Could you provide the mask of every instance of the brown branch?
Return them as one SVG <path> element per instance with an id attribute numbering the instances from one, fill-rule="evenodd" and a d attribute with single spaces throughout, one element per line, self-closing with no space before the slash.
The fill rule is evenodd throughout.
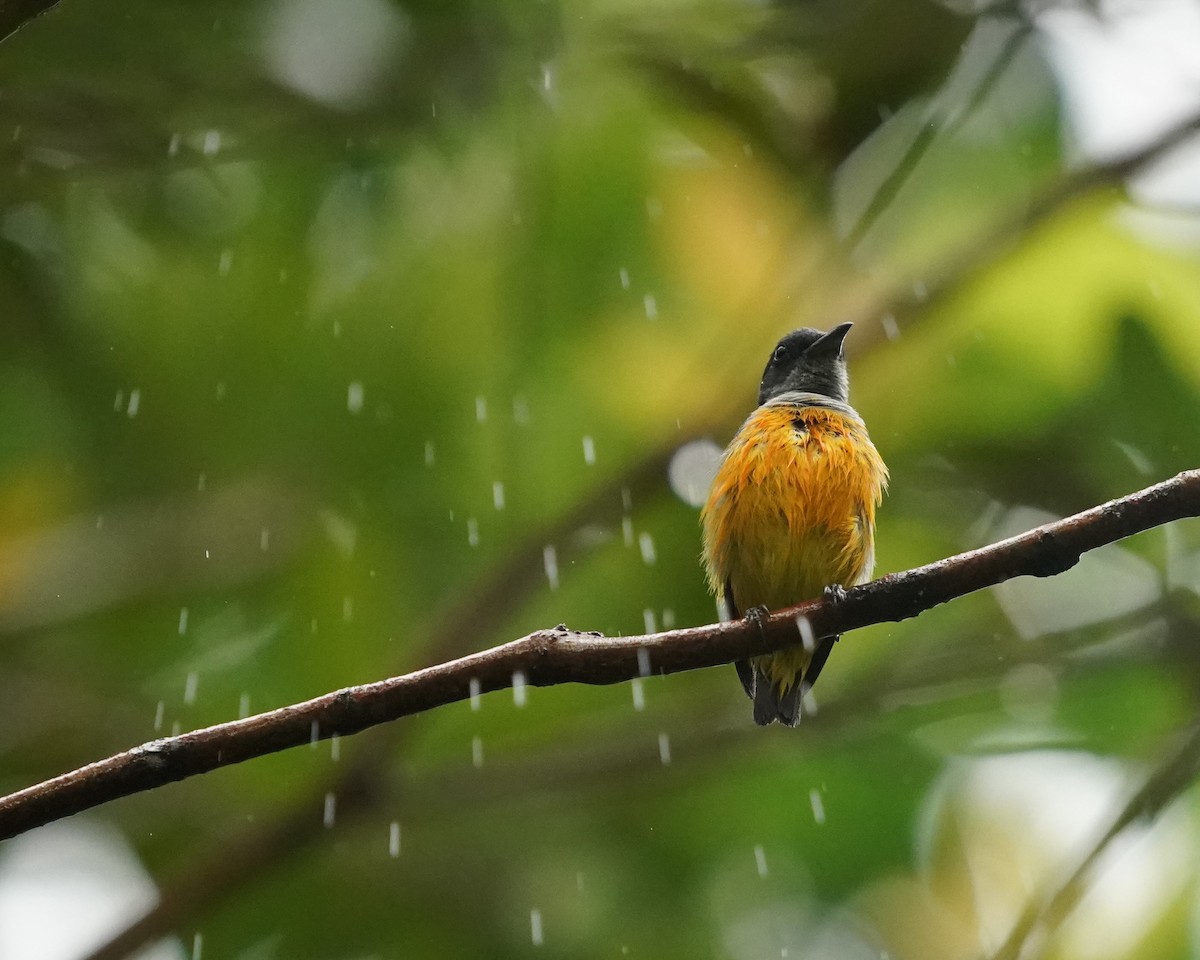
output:
<path id="1" fill-rule="evenodd" d="M 1071 568 L 1084 552 L 1178 518 L 1200 516 L 1200 470 L 1192 470 L 1128 496 L 994 544 L 852 588 L 840 600 L 815 600 L 774 613 L 760 624 L 738 621 L 640 636 L 614 638 L 576 632 L 563 627 L 539 631 L 503 645 L 402 676 L 344 689 L 256 716 L 150 742 L 0 799 L 0 840 L 112 800 L 336 734 L 343 736 L 392 720 L 515 685 L 545 686 L 563 683 L 612 684 L 652 673 L 667 674 L 721 664 L 797 643 L 799 618 L 807 619 L 806 632 L 825 637 L 880 622 L 904 620 L 938 604 L 1021 575 L 1052 576 Z"/>
<path id="2" fill-rule="evenodd" d="M 854 315 L 865 323 L 865 332 L 879 334 L 878 318 L 889 313 L 903 319 L 914 311 L 925 311 L 958 290 L 1003 255 L 1017 238 L 1089 192 L 1122 182 L 1200 130 L 1199 113 L 1138 150 L 1114 160 L 1079 169 L 1044 190 L 1023 211 L 1003 219 L 943 265 L 935 277 L 926 280 L 922 293 L 915 293 L 911 284 L 894 288 Z M 161 901 L 133 925 L 90 956 L 88 960 L 111 960 L 131 954 L 134 950 L 168 931 L 183 912 L 202 908 L 291 850 L 323 832 L 313 824 L 309 806 L 290 806 L 275 825 L 259 825 L 221 845 L 219 865 L 192 869 L 177 882 L 164 887 Z M 607 489 L 604 497 L 591 497 L 586 507 L 571 514 L 534 543 L 534 552 L 518 551 L 515 563 L 502 568 L 483 589 L 471 594 L 476 599 L 453 612 L 431 635 L 444 639 L 431 645 L 437 651 L 452 649 L 456 641 L 477 631 L 480 620 L 494 620 L 492 604 L 510 608 L 514 597 L 522 595 L 540 572 L 542 544 L 554 542 L 578 526 L 578 521 L 608 499 Z M 623 482 L 631 486 L 658 470 L 679 443 L 671 443 L 643 460 Z M 348 768 L 343 775 L 329 781 L 328 788 L 336 792 L 366 771 Z M 289 829 L 287 824 L 308 824 L 307 828 Z M 843 310 L 836 319 L 846 319 Z M 236 853 L 244 848 L 247 856 Z"/>
<path id="3" fill-rule="evenodd" d="M 377 739 L 369 752 L 361 752 L 317 786 L 314 794 L 292 799 L 271 815 L 242 826 L 188 861 L 186 868 L 159 882 L 159 899 L 148 910 L 87 955 L 86 960 L 121 960 L 170 932 L 183 917 L 194 917 L 229 893 L 328 833 L 314 812 L 322 805 L 311 797 L 338 796 L 338 822 L 344 822 L 348 809 L 360 816 L 396 790 L 382 774 L 380 758 L 402 748 L 411 726 L 393 725 L 391 736 Z M 701 430 L 674 432 L 636 461 L 575 501 L 564 514 L 528 534 L 524 545 L 508 552 L 504 560 L 461 592 L 462 600 L 433 619 L 430 625 L 411 627 L 413 634 L 429 637 L 425 655 L 432 659 L 448 659 L 462 652 L 466 643 L 488 625 L 504 620 L 544 583 L 544 545 L 566 546 L 576 531 L 593 523 L 612 522 L 628 509 L 628 502 L 640 503 L 648 490 L 659 490 L 671 457 L 680 445 L 700 435 Z"/>

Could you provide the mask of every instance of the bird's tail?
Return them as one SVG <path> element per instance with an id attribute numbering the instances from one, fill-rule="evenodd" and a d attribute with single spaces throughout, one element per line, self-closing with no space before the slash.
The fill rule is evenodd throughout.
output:
<path id="1" fill-rule="evenodd" d="M 756 669 L 755 688 L 753 702 L 753 716 L 757 725 L 766 726 L 778 720 L 787 726 L 793 727 L 798 724 L 801 714 L 801 702 L 805 688 L 805 682 L 798 677 L 789 685 L 774 682 L 764 673 Z"/>
<path id="2" fill-rule="evenodd" d="M 747 684 L 743 675 L 743 684 L 753 701 L 753 715 L 756 723 L 765 726 L 777 721 L 794 728 L 801 720 L 803 699 L 817 679 L 838 636 L 822 638 L 810 657 L 806 656 L 790 670 L 787 661 L 796 658 L 796 651 L 788 650 L 739 664 L 739 675 L 744 664 L 750 667 L 753 683 Z"/>

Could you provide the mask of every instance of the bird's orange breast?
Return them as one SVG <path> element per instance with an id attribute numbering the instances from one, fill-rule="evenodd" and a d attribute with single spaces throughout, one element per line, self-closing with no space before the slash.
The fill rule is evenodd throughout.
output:
<path id="1" fill-rule="evenodd" d="M 886 486 L 887 470 L 858 415 L 822 407 L 772 403 L 754 410 L 727 448 L 703 511 L 705 564 L 712 589 L 720 597 L 728 583 L 740 612 L 759 605 L 774 609 L 815 597 L 829 584 L 853 585 L 869 578 L 873 563 L 875 510 Z"/>

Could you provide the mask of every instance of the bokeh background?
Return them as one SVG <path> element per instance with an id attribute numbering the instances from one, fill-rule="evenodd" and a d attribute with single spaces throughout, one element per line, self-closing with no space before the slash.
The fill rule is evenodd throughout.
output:
<path id="1" fill-rule="evenodd" d="M 751 407 L 763 361 L 787 329 L 851 320 L 852 394 L 893 474 L 879 519 L 878 570 L 899 570 L 988 542 L 1200 465 L 1200 152 L 1194 146 L 1120 162 L 1200 111 L 1200 5 L 1192 0 L 972 3 L 967 0 L 257 0 L 67 0 L 0 43 L 0 790 L 11 791 L 142 742 L 431 664 L 556 624 L 623 634 L 713 621 L 700 570 L 696 497 L 707 465 Z M 1016 582 L 844 638 L 816 690 L 819 710 L 796 730 L 757 729 L 731 667 L 605 688 L 572 686 L 497 693 L 349 738 L 255 761 L 121 801 L 0 845 L 0 957 L 82 958 L 150 911 L 147 931 L 97 956 L 121 956 L 153 935 L 149 958 L 670 957 L 936 960 L 993 956 L 1026 904 L 1053 891 L 1192 724 L 1200 695 L 1200 526 L 1193 520 L 1102 549 L 1054 580 Z M 1200 809 L 1184 775 L 1104 851 L 1076 909 L 1036 929 L 1024 957 L 1200 957 Z"/>

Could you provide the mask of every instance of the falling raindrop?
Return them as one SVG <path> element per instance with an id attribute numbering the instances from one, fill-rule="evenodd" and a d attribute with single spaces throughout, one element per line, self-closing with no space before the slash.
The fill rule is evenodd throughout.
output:
<path id="1" fill-rule="evenodd" d="M 479 532 L 478 521 L 474 518 L 468 518 L 467 523 L 468 542 L 469 546 L 474 547 L 478 546 L 479 542 Z"/>
<path id="2" fill-rule="evenodd" d="M 638 535 L 638 541 L 641 554 L 643 561 L 646 565 L 653 565 L 656 561 L 656 555 L 655 546 L 653 538 L 649 532 L 644 531 Z"/>
<path id="3" fill-rule="evenodd" d="M 203 139 L 202 152 L 205 156 L 212 156 L 219 152 L 221 144 L 221 135 L 219 130 L 214 129 L 206 131 Z"/>
<path id="4" fill-rule="evenodd" d="M 670 741 L 667 733 L 663 732 L 658 735 L 658 743 L 660 760 L 663 765 L 670 765 L 671 759 Z"/>
<path id="5" fill-rule="evenodd" d="M 483 745 L 481 737 L 475 736 L 472 740 L 472 760 L 474 768 L 481 768 L 483 764 Z"/>
<path id="6" fill-rule="evenodd" d="M 648 320 L 655 320 L 658 316 L 658 310 L 656 298 L 653 294 L 647 293 L 643 299 L 644 312 Z"/>
<path id="7" fill-rule="evenodd" d="M 310 725 L 310 747 L 315 747 L 320 739 L 320 726 L 319 721 L 314 719 Z"/>
<path id="8" fill-rule="evenodd" d="M 435 460 L 435 448 L 432 441 L 426 441 L 424 447 L 424 462 L 427 467 L 433 467 Z"/>
<path id="9" fill-rule="evenodd" d="M 176 132 L 171 135 L 169 140 L 167 152 L 168 157 L 174 157 L 178 154 L 181 141 L 181 134 Z"/>
<path id="10" fill-rule="evenodd" d="M 760 878 L 766 878 L 768 874 L 768 869 L 764 850 L 761 845 L 754 846 L 754 855 L 758 874 Z"/>
<path id="11" fill-rule="evenodd" d="M 260 531 L 260 550 L 266 553 L 269 549 L 269 528 L 263 526 Z"/>
<path id="12" fill-rule="evenodd" d="M 890 313 L 884 315 L 881 319 L 881 325 L 887 338 L 892 341 L 898 340 L 900 336 L 900 330 L 895 317 Z"/>
<path id="13" fill-rule="evenodd" d="M 481 709 L 481 686 L 480 681 L 476 678 L 472 677 L 469 681 L 469 690 L 470 706 L 472 711 L 477 712 Z"/>
<path id="14" fill-rule="evenodd" d="M 347 622 L 351 621 L 353 617 L 353 599 L 350 595 L 343 598 L 342 613 L 343 621 Z"/>
<path id="15" fill-rule="evenodd" d="M 624 290 L 630 290 L 630 276 L 629 271 L 623 267 L 619 271 L 619 277 L 621 285 Z"/>
<path id="16" fill-rule="evenodd" d="M 814 820 L 819 825 L 825 824 L 825 812 L 822 799 L 818 790 L 814 788 L 810 790 L 809 798 Z"/>
<path id="17" fill-rule="evenodd" d="M 550 590 L 557 590 L 559 585 L 559 574 L 557 560 L 556 548 L 552 545 L 547 544 L 543 549 L 544 568 Z"/>
<path id="18" fill-rule="evenodd" d="M 134 388 L 130 392 L 126 409 L 127 416 L 132 419 L 137 415 L 140 405 L 140 389 Z"/>
<path id="19" fill-rule="evenodd" d="M 532 943 L 535 947 L 543 945 L 543 935 L 542 916 L 540 910 L 535 908 L 531 910 L 530 914 L 531 934 Z"/>
<path id="20" fill-rule="evenodd" d="M 233 258 L 233 254 L 232 250 L 226 249 L 221 252 L 218 264 L 218 273 L 222 276 L 227 276 L 231 269 Z"/>
<path id="21" fill-rule="evenodd" d="M 813 629 L 808 617 L 802 615 L 795 618 L 796 625 L 800 635 L 802 648 L 807 652 L 812 653 L 815 649 L 815 637 Z"/>
<path id="22" fill-rule="evenodd" d="M 393 858 L 398 858 L 401 850 L 401 838 L 400 825 L 398 821 L 392 821 L 389 826 L 389 841 L 388 845 L 389 855 Z"/>
<path id="23" fill-rule="evenodd" d="M 1138 448 L 1114 439 L 1113 444 L 1125 455 L 1136 470 L 1144 476 L 1150 476 L 1156 471 L 1151 460 L 1143 451 Z"/>
<path id="24" fill-rule="evenodd" d="M 181 608 L 178 620 L 178 633 L 181 637 L 186 634 L 188 627 L 189 610 L 186 606 Z"/>
<path id="25" fill-rule="evenodd" d="M 337 734 L 333 734 L 329 739 L 330 745 L 331 761 L 336 763 L 340 761 L 340 736 Z"/>
<path id="26" fill-rule="evenodd" d="M 593 437 L 589 435 L 582 436 L 582 443 L 583 455 L 585 463 L 590 466 L 595 464 L 595 446 Z"/>
<path id="27" fill-rule="evenodd" d="M 165 714 L 165 702 L 161 700 L 157 703 L 154 719 L 153 728 L 154 732 L 160 732 L 163 725 Z"/>
<path id="28" fill-rule="evenodd" d="M 121 412 L 124 405 L 124 391 L 118 389 L 114 401 L 114 412 Z"/>
<path id="29" fill-rule="evenodd" d="M 187 675 L 185 683 L 184 696 L 184 705 L 192 705 L 195 701 L 198 684 L 198 673 L 195 671 L 190 671 Z"/>
<path id="30" fill-rule="evenodd" d="M 631 689 L 633 706 L 636 712 L 641 712 L 644 708 L 645 704 L 643 684 L 641 678 L 633 678 L 631 682 Z"/>
<path id="31" fill-rule="evenodd" d="M 494 508 L 498 511 L 504 510 L 505 504 L 505 492 L 503 483 L 498 480 L 493 482 L 492 489 Z"/>
<path id="32" fill-rule="evenodd" d="M 249 692 L 243 692 L 240 697 L 239 701 L 238 714 L 239 719 L 243 719 L 250 715 L 250 709 L 251 701 Z"/>
<path id="33" fill-rule="evenodd" d="M 637 652 L 638 672 L 640 677 L 646 677 L 650 675 L 651 671 L 651 663 L 649 650 L 645 647 L 640 647 Z"/>
<path id="34" fill-rule="evenodd" d="M 347 396 L 347 409 L 352 414 L 357 414 L 361 412 L 364 404 L 365 394 L 363 384 L 357 381 L 353 381 L 348 385 Z"/>
<path id="35" fill-rule="evenodd" d="M 197 492 L 204 492 L 206 488 L 206 483 L 207 479 L 206 474 L 202 472 L 198 475 L 197 484 Z"/>
<path id="36" fill-rule="evenodd" d="M 622 535 L 625 546 L 632 546 L 634 539 L 634 533 L 632 517 L 626 516 L 622 518 Z"/>
<path id="37" fill-rule="evenodd" d="M 199 932 L 195 932 L 193 939 L 191 960 L 202 960 L 203 944 L 203 935 Z"/>
<path id="38" fill-rule="evenodd" d="M 481 423 L 487 421 L 487 402 L 484 396 L 480 395 L 475 398 L 475 412 L 477 421 Z"/>
<path id="39" fill-rule="evenodd" d="M 334 825 L 336 817 L 336 795 L 332 791 L 325 793 L 323 816 L 323 824 L 327 829 Z"/>
<path id="40" fill-rule="evenodd" d="M 664 630 L 669 630 L 674 629 L 676 622 L 674 609 L 670 608 L 665 608 L 662 612 L 662 626 Z"/>
<path id="41" fill-rule="evenodd" d="M 643 610 L 644 629 L 647 634 L 653 634 L 657 632 L 656 618 L 653 609 L 648 608 Z"/>
<path id="42" fill-rule="evenodd" d="M 521 426 L 527 426 L 530 422 L 530 413 L 528 403 L 525 397 L 518 395 L 513 397 L 513 414 L 514 422 Z"/>
<path id="43" fill-rule="evenodd" d="M 172 737 L 176 737 L 180 736 L 182 729 L 181 721 L 177 720 L 171 724 L 170 735 Z"/>
<path id="44" fill-rule="evenodd" d="M 216 384 L 215 393 L 215 397 L 218 402 L 225 398 L 227 391 L 227 386 L 225 382 L 220 381 Z"/>
<path id="45" fill-rule="evenodd" d="M 513 671 L 512 678 L 512 684 L 514 705 L 519 708 L 524 706 L 526 702 L 526 677 L 523 671 Z"/>

